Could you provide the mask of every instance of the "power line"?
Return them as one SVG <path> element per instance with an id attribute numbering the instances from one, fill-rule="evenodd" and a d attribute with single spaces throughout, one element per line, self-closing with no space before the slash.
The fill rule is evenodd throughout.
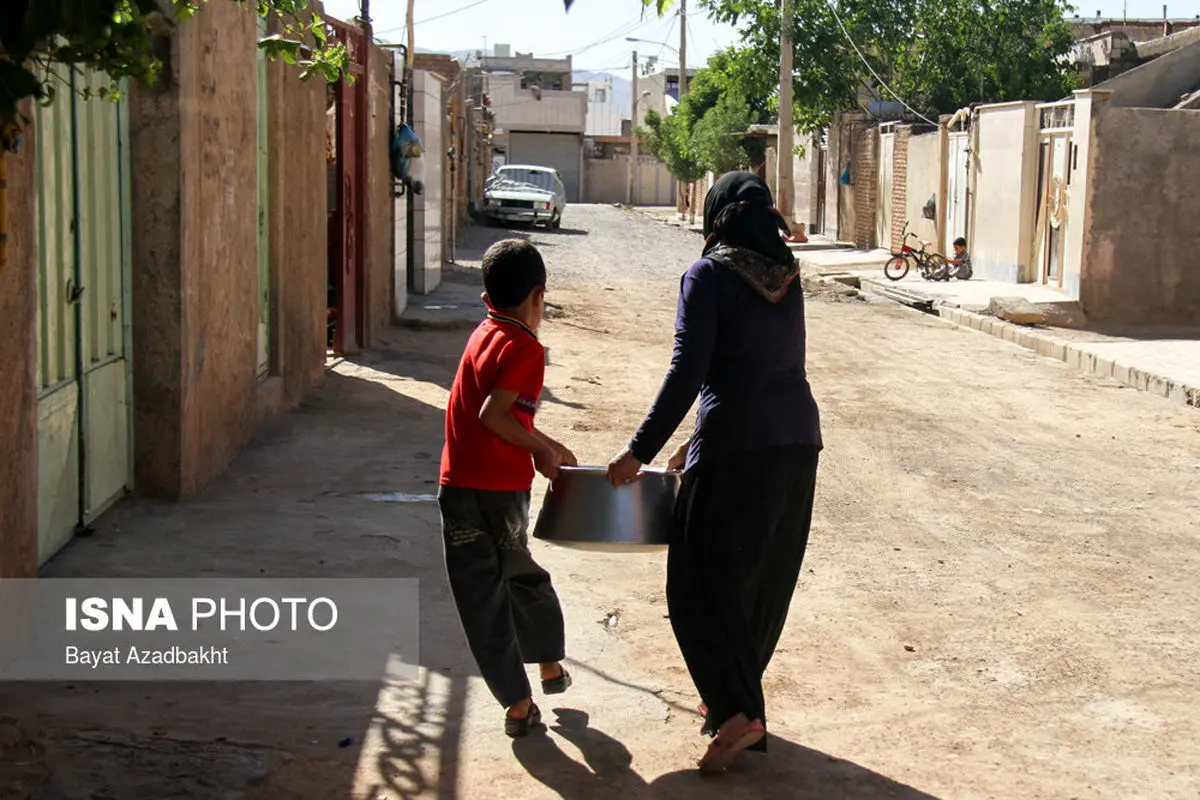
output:
<path id="1" fill-rule="evenodd" d="M 478 0 L 467 5 L 444 13 L 436 16 L 414 22 L 414 25 L 424 24 L 430 22 L 442 19 L 462 12 L 481 5 L 490 0 Z M 407 25 L 402 25 L 393 28 L 375 31 L 376 35 L 388 34 L 400 31 L 406 31 Z"/>
<path id="2" fill-rule="evenodd" d="M 937 126 L 937 124 L 913 108 L 902 98 L 881 78 L 854 41 L 842 20 L 832 0 L 826 0 L 828 5 L 844 35 L 860 59 L 881 86 L 908 110 L 920 119 L 931 125 Z"/>
<path id="3" fill-rule="evenodd" d="M 445 18 L 481 5 L 489 0 L 475 0 L 477 1 L 467 5 L 439 15 L 415 22 L 416 25 L 423 24 Z"/>

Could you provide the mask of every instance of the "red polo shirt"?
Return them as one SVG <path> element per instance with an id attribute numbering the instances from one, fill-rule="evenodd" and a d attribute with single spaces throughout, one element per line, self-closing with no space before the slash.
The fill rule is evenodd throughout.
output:
<path id="1" fill-rule="evenodd" d="M 495 390 L 515 391 L 518 395 L 511 412 L 526 429 L 532 431 L 539 397 L 543 387 L 545 360 L 543 347 L 531 331 L 515 320 L 492 315 L 480 324 L 469 339 L 452 388 L 446 414 L 446 440 L 441 463 L 441 484 L 468 489 L 496 491 L 525 491 L 531 488 L 535 473 L 531 453 L 508 443 L 481 424 L 479 417 L 484 401 Z"/>

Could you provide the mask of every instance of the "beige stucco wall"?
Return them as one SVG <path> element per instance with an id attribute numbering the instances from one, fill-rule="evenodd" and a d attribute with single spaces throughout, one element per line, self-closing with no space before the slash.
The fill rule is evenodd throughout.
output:
<path id="1" fill-rule="evenodd" d="M 1083 238 L 1084 258 L 1080 303 L 1090 320 L 1167 325 L 1200 323 L 1200 228 L 1193 222 L 1193 211 L 1200 206 L 1200 112 L 1120 108 L 1099 105 L 1092 116 L 1093 127 L 1088 206 Z"/>
<path id="2" fill-rule="evenodd" d="M 1030 266 L 1032 258 L 1036 200 L 1038 117 L 1034 103 L 1011 103 L 979 107 L 973 129 L 973 151 L 971 155 L 971 233 L 968 242 L 975 274 L 982 278 L 1010 282 L 1031 279 Z"/>
<path id="3" fill-rule="evenodd" d="M 30 577 L 36 573 L 38 541 L 37 505 L 38 493 L 36 379 L 37 249 L 35 156 L 33 124 L 26 127 L 18 154 L 7 154 L 8 210 L 6 223 L 8 236 L 8 264 L 0 276 L 0 341 L 4 342 L 6 357 L 0 373 L 0 479 L 0 579 Z M 22 110 L 31 118 L 33 112 L 27 105 Z"/>
<path id="4" fill-rule="evenodd" d="M 138 486 L 146 493 L 175 497 L 193 492 L 228 465 L 265 418 L 296 402 L 324 373 L 326 260 L 324 138 L 324 89 L 318 84 L 300 84 L 293 67 L 270 67 L 271 183 L 272 345 L 271 375 L 264 383 L 257 375 L 258 282 L 256 114 L 257 23 L 252 13 L 231 3 L 211 3 L 182 27 L 171 45 L 170 67 L 159 86 L 130 88 L 133 257 L 132 261 L 135 460 Z"/>
<path id="5" fill-rule="evenodd" d="M 937 221 L 925 219 L 923 215 L 924 206 L 930 198 L 939 195 L 941 168 L 941 134 L 936 132 L 913 136 L 908 140 L 907 161 L 905 218 L 910 224 L 910 231 L 925 240 L 936 243 L 940 240 Z"/>

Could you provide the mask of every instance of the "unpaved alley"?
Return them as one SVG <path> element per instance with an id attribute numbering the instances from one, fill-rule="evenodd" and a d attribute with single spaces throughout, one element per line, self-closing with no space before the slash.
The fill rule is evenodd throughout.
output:
<path id="1" fill-rule="evenodd" d="M 711 781 L 697 778 L 692 767 L 703 748 L 694 694 L 666 620 L 663 555 L 599 555 L 533 544 L 565 603 L 573 689 L 544 707 L 549 732 L 515 744 L 501 734 L 501 714 L 474 671 L 443 577 L 436 505 L 419 497 L 435 492 L 445 402 L 467 329 L 395 329 L 386 347 L 338 365 L 299 410 L 278 421 L 197 499 L 178 505 L 131 502 L 49 564 L 44 576 L 420 577 L 423 676 L 417 684 L 36 684 L 0 686 L 0 797 L 115 800 L 177 798 L 318 799 L 562 797 L 1029 798 L 1192 798 L 1200 790 L 1200 481 L 1200 412 L 1081 375 L 1024 349 L 894 305 L 860 300 L 817 285 L 809 298 L 809 373 L 822 412 L 825 440 L 812 542 L 785 635 L 767 677 L 772 750 Z M 541 335 L 552 355 L 538 424 L 574 448 L 583 463 L 603 464 L 626 443 L 653 398 L 669 358 L 678 276 L 700 251 L 700 237 L 612 207 L 572 206 L 560 231 L 515 231 L 542 247 L 549 267 L 551 313 Z M 509 232 L 477 227 L 466 232 L 448 287 L 478 291 L 481 250 Z"/>

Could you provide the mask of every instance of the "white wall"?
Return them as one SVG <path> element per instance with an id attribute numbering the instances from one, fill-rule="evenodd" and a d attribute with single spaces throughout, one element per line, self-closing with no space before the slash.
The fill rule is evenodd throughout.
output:
<path id="1" fill-rule="evenodd" d="M 1098 109 L 1107 104 L 1110 97 L 1109 92 L 1100 90 L 1083 90 L 1076 93 L 1075 119 L 1071 142 L 1077 149 L 1073 156 L 1075 167 L 1072 171 L 1071 181 L 1067 189 L 1067 217 L 1064 224 L 1063 289 L 1071 298 L 1078 299 L 1081 295 L 1085 228 L 1089 227 L 1089 210 L 1087 206 L 1089 180 L 1092 169 L 1093 131 L 1093 118 Z"/>
<path id="2" fill-rule="evenodd" d="M 937 198 L 940 193 L 940 185 L 942 164 L 941 133 L 935 132 L 911 136 L 908 142 L 906 177 L 907 181 L 905 218 L 910 222 L 910 231 L 922 239 L 936 243 L 940 240 L 937 220 L 944 212 L 939 203 L 934 220 L 928 220 L 923 215 L 924 208 L 931 196 Z"/>
<path id="3" fill-rule="evenodd" d="M 1013 282 L 1032 279 L 1033 238 L 1036 222 L 1038 115 L 1034 102 L 1020 102 L 979 107 L 972 133 L 973 151 L 971 155 L 972 221 L 968 245 L 976 275 L 986 279 Z"/>
<path id="4" fill-rule="evenodd" d="M 441 100 L 442 82 L 435 74 L 417 70 L 413 76 L 413 112 L 414 127 L 424 146 L 424 192 L 414 197 L 413 228 L 414 226 L 412 289 L 417 294 L 428 295 L 440 286 L 443 257 L 443 201 L 442 155 L 445 151 L 443 108 Z"/>

